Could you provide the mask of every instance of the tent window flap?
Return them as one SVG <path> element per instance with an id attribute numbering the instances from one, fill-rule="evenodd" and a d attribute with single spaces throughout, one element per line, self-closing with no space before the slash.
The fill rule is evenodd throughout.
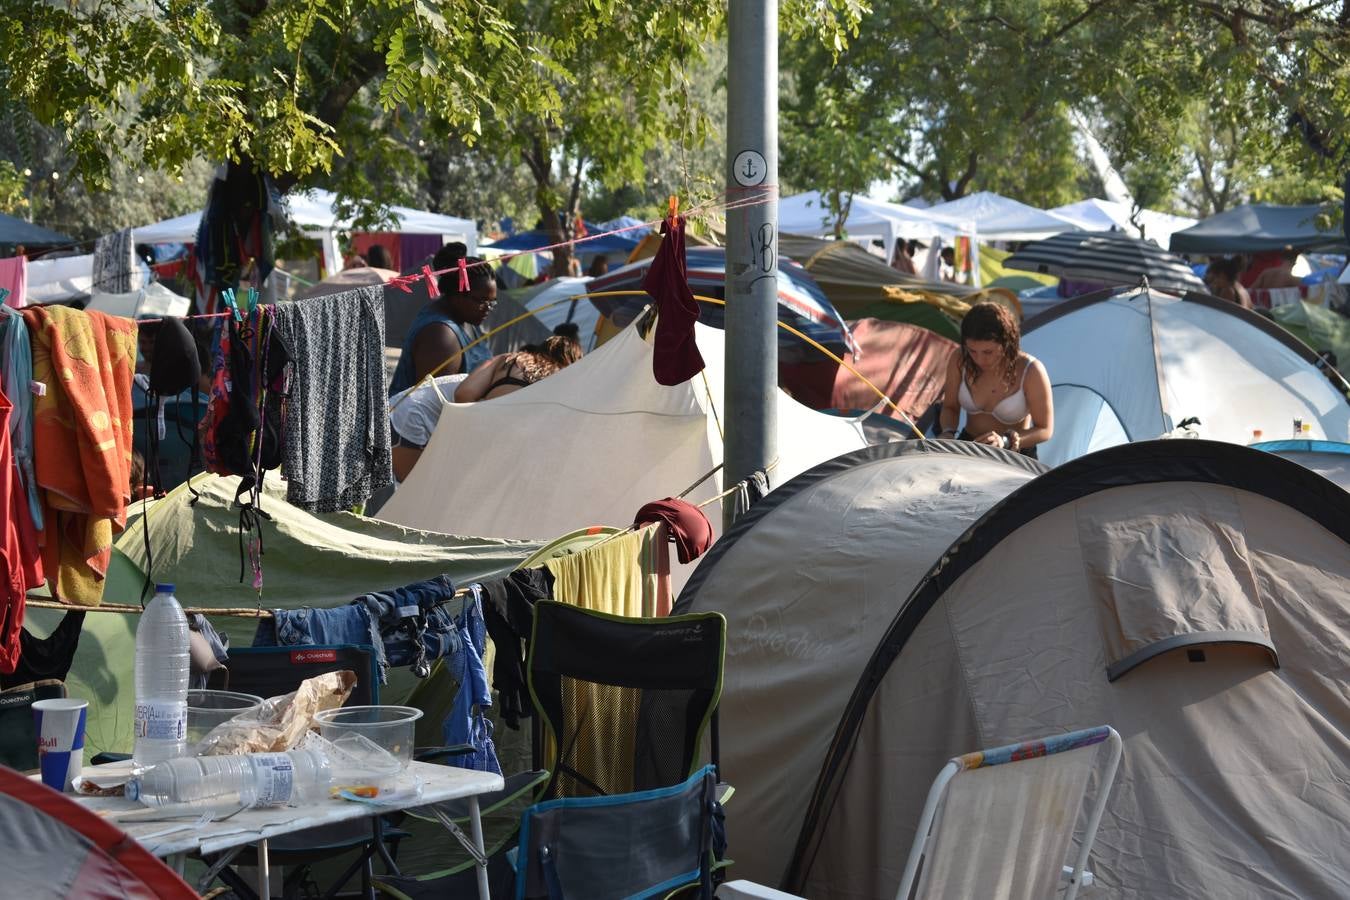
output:
<path id="1" fill-rule="evenodd" d="M 1164 485 L 1139 485 L 1101 492 L 1080 502 L 1076 517 L 1087 585 L 1097 605 L 1108 680 L 1113 681 L 1155 656 L 1177 648 L 1220 643 L 1246 643 L 1264 647 L 1278 666 L 1259 589 L 1248 555 L 1244 525 L 1236 498 L 1230 492 L 1207 486 L 1171 483 Z"/>

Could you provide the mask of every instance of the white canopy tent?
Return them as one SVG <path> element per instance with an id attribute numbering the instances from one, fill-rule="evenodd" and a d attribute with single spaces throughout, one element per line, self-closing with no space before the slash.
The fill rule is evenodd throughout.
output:
<path id="1" fill-rule="evenodd" d="M 932 207 L 925 211 L 928 215 L 939 215 L 949 219 L 973 221 L 981 240 L 992 241 L 1018 241 L 1033 240 L 1068 231 L 1080 230 L 1079 226 L 1069 220 L 1000 195 L 984 191 Z"/>
<path id="2" fill-rule="evenodd" d="M 330 274 L 341 270 L 341 254 L 336 242 L 336 232 L 351 229 L 351 219 L 339 219 L 335 211 L 337 196 L 330 191 L 314 190 L 304 194 L 291 194 L 284 201 L 294 222 L 306 236 L 320 240 L 323 250 L 325 268 Z M 457 240 L 465 243 L 471 256 L 477 251 L 477 224 L 470 220 L 394 205 L 390 210 L 398 225 L 394 230 L 402 233 L 439 234 L 445 240 Z M 188 243 L 195 240 L 201 215 L 199 211 L 135 229 L 135 238 L 138 243 Z"/>
<path id="3" fill-rule="evenodd" d="M 950 216 L 861 196 L 854 194 L 844 225 L 850 236 L 870 236 L 882 239 L 887 261 L 892 258 L 896 242 L 900 240 L 915 240 L 930 242 L 937 236 L 949 243 L 959 233 L 974 236 L 975 224 L 963 218 Z M 828 237 L 834 234 L 834 214 L 819 191 L 810 191 L 781 199 L 779 206 L 779 230 L 783 233 L 814 237 Z"/>
<path id="4" fill-rule="evenodd" d="M 544 539 L 592 525 L 627 526 L 644 503 L 680 494 L 719 465 L 723 458 L 723 333 L 697 324 L 696 339 L 707 368 L 680 386 L 661 386 L 652 375 L 653 344 L 642 337 L 635 324 L 574 364 L 526 389 L 474 404 L 445 404 L 434 434 L 414 470 L 380 512 L 380 518 L 407 526 L 432 524 L 449 533 Z M 778 465 L 770 477 L 777 485 L 819 462 L 866 445 L 858 422 L 814 412 L 778 390 Z M 704 480 L 685 498 L 696 504 L 722 491 L 720 473 Z M 721 531 L 718 509 L 708 509 L 715 531 Z"/>
<path id="5" fill-rule="evenodd" d="M 1187 418 L 1198 417 L 1200 437 L 1233 443 L 1248 444 L 1258 428 L 1267 437 L 1288 435 L 1295 416 L 1312 425 L 1311 439 L 1345 442 L 1350 436 L 1350 404 L 1315 365 L 1313 352 L 1270 321 L 1228 302 L 1196 295 L 1180 298 L 1158 292 L 1135 290 L 1113 295 L 1099 293 L 1068 301 L 1028 323 L 1021 346 L 1043 362 L 1052 382 L 1055 405 L 1054 437 L 1039 448 L 1039 460 L 1053 466 L 1114 443 L 1154 439 L 1175 429 Z"/>
<path id="6" fill-rule="evenodd" d="M 1195 225 L 1199 220 L 1146 209 L 1139 211 L 1137 227 L 1131 217 L 1132 210 L 1128 204 L 1093 198 L 1050 209 L 1049 213 L 1068 220 L 1084 231 L 1104 231 L 1119 230 L 1131 235 L 1153 241 L 1163 248 L 1167 248 L 1172 233 Z"/>

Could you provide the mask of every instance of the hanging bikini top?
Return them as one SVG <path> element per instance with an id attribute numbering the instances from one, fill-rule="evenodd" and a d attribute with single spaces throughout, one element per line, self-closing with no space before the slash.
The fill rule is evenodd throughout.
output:
<path id="1" fill-rule="evenodd" d="M 1023 389 L 1027 372 L 1037 360 L 1028 354 L 1026 363 L 1017 390 L 1002 400 L 990 410 L 984 410 L 976 405 L 966 380 L 962 377 L 958 396 L 959 404 L 968 416 L 978 414 L 989 414 L 1004 425 L 1013 425 L 1024 420 L 1029 414 L 1029 406 Z"/>

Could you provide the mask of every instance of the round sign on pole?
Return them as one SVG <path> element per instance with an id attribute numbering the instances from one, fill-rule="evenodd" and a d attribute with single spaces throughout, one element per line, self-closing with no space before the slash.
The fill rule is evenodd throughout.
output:
<path id="1" fill-rule="evenodd" d="M 764 157 L 760 152 L 753 150 L 743 150 L 736 156 L 733 165 L 733 175 L 738 184 L 745 187 L 752 187 L 763 183 L 767 174 L 767 163 Z"/>

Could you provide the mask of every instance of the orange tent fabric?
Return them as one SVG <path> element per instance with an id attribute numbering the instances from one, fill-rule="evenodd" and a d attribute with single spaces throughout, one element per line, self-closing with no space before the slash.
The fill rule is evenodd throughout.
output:
<path id="1" fill-rule="evenodd" d="M 957 349 L 956 343 L 921 327 L 907 323 L 866 318 L 850 324 L 862 354 L 852 365 L 864 376 L 883 391 L 910 417 L 917 419 L 942 397 L 947 360 Z M 877 405 L 879 399 L 873 391 L 852 373 L 842 367 L 836 372 L 831 404 L 837 409 L 866 409 Z M 883 406 L 877 411 L 894 416 L 889 406 Z"/>
<path id="2" fill-rule="evenodd" d="M 99 605 L 115 534 L 125 527 L 129 490 L 133 424 L 131 391 L 137 350 L 137 326 L 133 320 L 56 306 L 30 308 L 23 311 L 31 335 L 34 379 L 46 385 L 46 394 L 35 398 L 34 423 L 35 470 L 45 521 L 40 539 L 44 569 L 54 596 L 81 605 Z"/>

